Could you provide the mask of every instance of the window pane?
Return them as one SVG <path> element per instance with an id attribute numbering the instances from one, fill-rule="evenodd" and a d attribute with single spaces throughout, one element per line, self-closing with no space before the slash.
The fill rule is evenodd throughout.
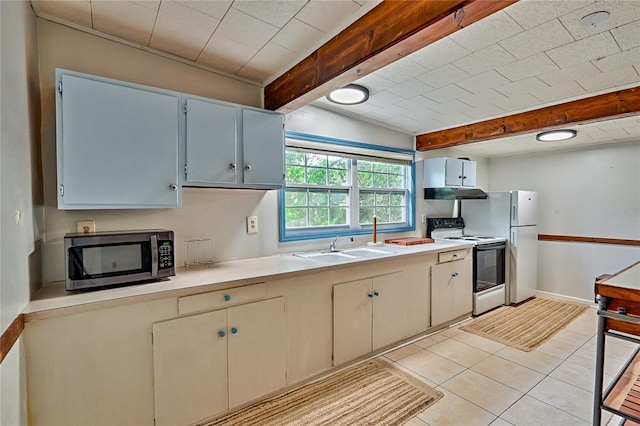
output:
<path id="1" fill-rule="evenodd" d="M 308 174 L 307 179 L 307 183 L 311 185 L 326 185 L 327 181 L 327 170 L 318 168 L 308 168 L 307 172 Z"/>
<path id="2" fill-rule="evenodd" d="M 287 150 L 286 153 L 285 160 L 286 164 L 299 165 L 304 165 L 305 154 L 301 152 L 291 151 Z"/>
<path id="3" fill-rule="evenodd" d="M 285 208 L 285 222 L 287 227 L 306 227 L 307 225 L 306 220 L 306 216 L 307 208 Z"/>
<path id="4" fill-rule="evenodd" d="M 388 167 L 388 172 L 392 174 L 396 174 L 399 175 L 403 174 L 403 166 L 396 164 L 389 164 Z"/>
<path id="5" fill-rule="evenodd" d="M 389 175 L 389 183 L 388 187 L 391 188 L 395 188 L 400 189 L 404 188 L 404 177 L 399 175 Z"/>
<path id="6" fill-rule="evenodd" d="M 341 170 L 329 169 L 328 172 L 329 173 L 328 180 L 329 185 L 336 185 L 343 186 L 347 185 L 347 174 L 346 170 Z"/>
<path id="7" fill-rule="evenodd" d="M 304 167 L 296 166 L 287 166 L 286 171 L 286 183 L 301 184 L 305 183 L 304 176 Z"/>
<path id="8" fill-rule="evenodd" d="M 328 208 L 309 208 L 309 226 L 324 226 L 328 225 Z"/>
<path id="9" fill-rule="evenodd" d="M 388 188 L 388 175 L 384 174 L 374 174 L 374 179 L 373 186 L 377 188 Z"/>
<path id="10" fill-rule="evenodd" d="M 381 223 L 380 222 L 384 223 L 389 222 L 390 209 L 386 207 L 376 207 L 375 211 L 376 215 L 377 222 Z"/>
<path id="11" fill-rule="evenodd" d="M 387 173 L 388 171 L 388 165 L 384 163 L 380 163 L 376 162 L 377 163 L 373 163 L 373 169 L 375 172 L 382 173 Z"/>
<path id="12" fill-rule="evenodd" d="M 371 207 L 361 207 L 359 210 L 360 220 L 359 218 L 360 224 L 372 224 L 373 222 L 374 209 Z"/>
<path id="13" fill-rule="evenodd" d="M 297 191 L 287 190 L 285 194 L 285 206 L 289 207 L 290 206 L 307 206 L 307 195 L 306 191 Z"/>
<path id="14" fill-rule="evenodd" d="M 330 205 L 333 206 L 347 206 L 348 204 L 348 193 L 346 192 L 331 192 L 330 195 Z"/>
<path id="15" fill-rule="evenodd" d="M 347 225 L 347 208 L 337 207 L 333 207 L 329 209 L 330 219 L 330 225 Z"/>
<path id="16" fill-rule="evenodd" d="M 328 194 L 325 192 L 310 191 L 309 194 L 309 205 L 312 206 L 328 206 Z"/>
<path id="17" fill-rule="evenodd" d="M 392 207 L 390 210 L 390 222 L 403 222 L 405 221 L 404 216 L 404 208 Z"/>
<path id="18" fill-rule="evenodd" d="M 360 194 L 359 200 L 360 206 L 374 206 L 375 204 L 375 194 L 371 192 L 365 192 L 361 191 Z"/>
<path id="19" fill-rule="evenodd" d="M 375 202 L 376 206 L 389 206 L 390 204 L 390 194 L 388 193 L 376 193 L 375 196 Z"/>
<path id="20" fill-rule="evenodd" d="M 369 172 L 365 172 L 359 171 L 358 174 L 358 185 L 361 187 L 372 187 L 373 185 L 373 174 Z"/>
<path id="21" fill-rule="evenodd" d="M 309 166 L 313 166 L 326 167 L 327 165 L 327 155 L 317 154 L 311 153 L 307 153 L 307 165 Z"/>
<path id="22" fill-rule="evenodd" d="M 404 200 L 405 197 L 404 194 L 391 194 L 391 201 L 390 205 L 393 206 L 403 206 L 405 205 Z"/>
<path id="23" fill-rule="evenodd" d="M 363 171 L 372 171 L 373 169 L 373 163 L 369 161 L 362 160 L 358 160 L 357 162 L 357 166 L 358 170 Z"/>
<path id="24" fill-rule="evenodd" d="M 331 168 L 343 169 L 347 169 L 348 167 L 348 160 L 342 157 L 328 156 L 328 166 Z"/>

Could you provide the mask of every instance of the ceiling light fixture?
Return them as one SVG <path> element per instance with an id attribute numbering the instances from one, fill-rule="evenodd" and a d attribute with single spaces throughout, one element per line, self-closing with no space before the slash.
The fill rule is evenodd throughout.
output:
<path id="1" fill-rule="evenodd" d="M 595 26 L 607 20 L 610 16 L 609 12 L 605 11 L 598 11 L 587 15 L 583 17 L 578 21 L 579 25 L 584 26 Z"/>
<path id="2" fill-rule="evenodd" d="M 355 84 L 350 84 L 341 88 L 333 90 L 330 94 L 326 96 L 327 100 L 337 104 L 346 105 L 353 105 L 365 102 L 369 97 L 369 90 L 363 86 Z"/>
<path id="3" fill-rule="evenodd" d="M 536 139 L 539 141 L 546 142 L 561 141 L 570 139 L 576 137 L 578 131 L 566 129 L 561 129 L 563 130 L 558 130 L 543 132 L 536 135 Z"/>

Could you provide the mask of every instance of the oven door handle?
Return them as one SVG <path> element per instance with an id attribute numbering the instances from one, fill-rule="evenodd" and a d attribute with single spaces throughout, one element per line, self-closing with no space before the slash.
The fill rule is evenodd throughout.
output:
<path id="1" fill-rule="evenodd" d="M 506 249 L 506 242 L 496 242 L 498 243 L 480 244 L 476 245 L 475 248 L 478 251 L 487 251 L 499 249 Z"/>

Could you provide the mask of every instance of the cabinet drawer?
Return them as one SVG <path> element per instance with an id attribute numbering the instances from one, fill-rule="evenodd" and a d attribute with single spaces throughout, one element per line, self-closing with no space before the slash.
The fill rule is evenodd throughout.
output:
<path id="1" fill-rule="evenodd" d="M 461 249 L 463 250 L 458 250 L 439 253 L 438 256 L 438 263 L 448 262 L 456 260 L 460 260 L 466 258 L 468 254 L 468 249 Z"/>
<path id="2" fill-rule="evenodd" d="M 234 288 L 195 295 L 182 297 L 178 298 L 178 313 L 182 315 L 197 312 L 215 309 L 234 305 L 250 301 L 262 299 L 266 297 L 266 283 L 257 284 Z"/>

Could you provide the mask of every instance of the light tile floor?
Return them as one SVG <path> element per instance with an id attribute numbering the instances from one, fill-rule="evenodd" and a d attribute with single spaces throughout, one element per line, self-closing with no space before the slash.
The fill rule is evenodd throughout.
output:
<path id="1" fill-rule="evenodd" d="M 595 351 L 596 309 L 590 309 L 549 340 L 531 352 L 524 352 L 458 329 L 460 324 L 441 331 L 384 355 L 390 361 L 445 394 L 441 400 L 409 421 L 406 426 L 487 425 L 497 426 L 562 425 L 590 425 L 592 417 L 592 391 L 594 379 Z M 636 347 L 631 343 L 607 337 L 605 368 L 605 384 L 609 383 Z M 602 425 L 618 425 L 621 419 L 604 411 Z"/>

